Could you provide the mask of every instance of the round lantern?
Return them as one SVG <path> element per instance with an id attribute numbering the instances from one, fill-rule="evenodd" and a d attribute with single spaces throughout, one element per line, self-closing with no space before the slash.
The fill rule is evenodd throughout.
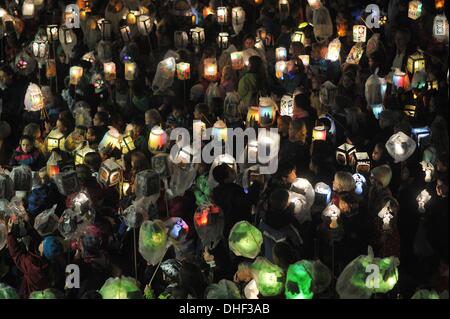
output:
<path id="1" fill-rule="evenodd" d="M 139 252 L 149 264 L 154 265 L 158 264 L 164 256 L 166 250 L 168 239 L 166 228 L 163 222 L 159 220 L 153 221 L 146 221 L 141 225 L 139 235 Z"/>
<path id="2" fill-rule="evenodd" d="M 142 299 L 142 294 L 139 288 L 139 285 L 132 277 L 124 277 L 113 278 L 109 278 L 103 285 L 99 291 L 103 299 Z"/>
<path id="3" fill-rule="evenodd" d="M 318 140 L 326 141 L 327 135 L 327 129 L 324 127 L 326 126 L 317 126 L 313 128 L 312 139 L 313 141 Z"/>
<path id="4" fill-rule="evenodd" d="M 115 128 L 111 127 L 109 127 L 109 131 L 107 131 L 100 142 L 97 149 L 101 150 L 107 148 L 115 148 L 120 150 L 121 146 L 120 147 L 120 142 L 121 136 L 119 132 Z"/>
<path id="5" fill-rule="evenodd" d="M 190 65 L 189 63 L 181 62 L 176 65 L 177 78 L 182 81 L 190 79 Z"/>
<path id="6" fill-rule="evenodd" d="M 386 148 L 391 157 L 394 159 L 395 163 L 402 162 L 409 158 L 414 152 L 416 148 L 416 142 L 411 138 L 404 133 L 400 131 L 390 137 L 386 144 Z"/>
<path id="7" fill-rule="evenodd" d="M 231 251 L 237 256 L 241 256 L 252 259 L 257 257 L 260 252 L 263 241 L 263 237 L 261 231 L 246 221 L 241 221 L 234 225 L 230 232 L 229 239 L 229 246 Z"/>
<path id="8" fill-rule="evenodd" d="M 320 182 L 315 185 L 314 190 L 315 194 L 315 198 L 318 203 L 322 205 L 326 205 L 330 203 L 331 199 L 331 195 L 332 191 L 330 186 L 322 182 Z"/>
<path id="9" fill-rule="evenodd" d="M 319 0 L 308 0 L 308 3 L 311 8 L 311 9 L 315 10 L 321 7 L 321 1 Z"/>
<path id="10" fill-rule="evenodd" d="M 24 102 L 25 110 L 30 111 L 39 111 L 43 109 L 44 108 L 44 104 L 43 95 L 41 90 L 39 86 L 33 83 L 30 83 L 27 89 L 25 96 Z"/>
<path id="11" fill-rule="evenodd" d="M 410 86 L 410 81 L 408 75 L 404 72 L 403 72 L 398 69 L 397 68 L 393 75 L 393 83 L 395 88 L 398 89 L 402 88 L 404 91 L 409 90 Z"/>
<path id="12" fill-rule="evenodd" d="M 416 199 L 418 204 L 418 208 L 419 212 L 423 213 L 426 211 L 425 206 L 430 200 L 431 199 L 431 195 L 429 194 L 427 190 L 422 190 L 420 194 L 418 195 Z"/>
<path id="13" fill-rule="evenodd" d="M 214 58 L 208 58 L 204 60 L 204 78 L 207 80 L 212 81 L 216 81 L 217 79 L 218 73 L 218 69 L 217 60 Z"/>
<path id="14" fill-rule="evenodd" d="M 198 207 L 194 215 L 194 225 L 204 247 L 214 248 L 217 243 L 222 239 L 223 235 L 224 221 L 224 217 L 222 212 L 218 206 L 214 204 L 207 204 Z"/>
<path id="15" fill-rule="evenodd" d="M 159 126 L 154 126 L 151 131 L 149 136 L 148 147 L 151 152 L 162 152 L 166 149 L 168 141 L 167 140 L 167 133 Z"/>
<path id="16" fill-rule="evenodd" d="M 226 124 L 222 120 L 218 120 L 213 126 L 212 133 L 213 138 L 218 141 L 224 141 L 226 142 L 228 138 L 228 130 Z"/>
<path id="17" fill-rule="evenodd" d="M 255 279 L 258 289 L 261 295 L 266 297 L 275 296 L 279 295 L 282 292 L 284 280 L 284 274 L 282 268 L 272 263 L 265 258 L 261 257 L 258 257 L 251 267 L 251 271 L 254 279 Z"/>
<path id="18" fill-rule="evenodd" d="M 328 48 L 327 59 L 334 62 L 335 60 L 336 62 L 339 58 L 340 51 L 341 47 L 341 43 L 339 39 L 337 38 L 335 39 L 329 43 Z"/>

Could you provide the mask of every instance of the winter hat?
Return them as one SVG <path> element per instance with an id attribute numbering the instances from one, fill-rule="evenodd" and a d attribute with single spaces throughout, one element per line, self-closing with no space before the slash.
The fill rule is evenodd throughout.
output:
<path id="1" fill-rule="evenodd" d="M 43 254 L 47 260 L 53 260 L 57 257 L 63 252 L 63 248 L 62 245 L 58 239 L 54 236 L 47 236 L 43 241 Z"/>

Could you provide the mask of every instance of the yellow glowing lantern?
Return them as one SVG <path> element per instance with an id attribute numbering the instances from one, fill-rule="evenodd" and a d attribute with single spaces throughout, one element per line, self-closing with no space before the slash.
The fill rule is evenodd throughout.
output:
<path id="1" fill-rule="evenodd" d="M 105 62 L 107 63 L 103 63 L 104 77 L 106 81 L 111 81 L 116 79 L 116 64 L 113 62 Z"/>
<path id="2" fill-rule="evenodd" d="M 238 52 L 234 52 L 230 53 L 232 68 L 235 70 L 240 70 L 244 68 L 244 61 L 243 52 L 241 51 L 236 51 Z"/>
<path id="3" fill-rule="evenodd" d="M 218 7 L 217 10 L 217 22 L 220 24 L 227 24 L 228 22 L 228 8 L 226 7 Z"/>
<path id="4" fill-rule="evenodd" d="M 267 31 L 264 27 L 258 29 L 256 35 L 257 33 L 257 36 L 260 40 L 265 41 L 267 37 Z"/>
<path id="5" fill-rule="evenodd" d="M 24 105 L 26 110 L 29 111 L 38 111 L 43 109 L 44 108 L 44 104 L 43 95 L 41 90 L 39 86 L 33 83 L 30 83 L 26 91 L 24 101 Z"/>
<path id="6" fill-rule="evenodd" d="M 132 135 L 126 135 L 121 138 L 120 143 L 122 154 L 126 154 L 132 151 L 136 148 L 133 140 L 131 136 Z"/>
<path id="7" fill-rule="evenodd" d="M 226 142 L 228 138 L 227 126 L 226 125 L 222 120 L 218 120 L 213 126 L 212 133 L 213 138 L 219 141 L 224 141 Z"/>
<path id="8" fill-rule="evenodd" d="M 423 2 L 419 1 L 414 0 L 416 1 L 411 1 L 409 2 L 408 11 L 408 17 L 411 19 L 415 20 L 419 18 L 421 16 L 422 12 L 422 3 Z"/>
<path id="9" fill-rule="evenodd" d="M 136 11 L 130 10 L 126 17 L 127 23 L 129 25 L 136 25 L 137 21 L 137 16 L 141 15 L 139 11 Z"/>
<path id="10" fill-rule="evenodd" d="M 407 64 L 407 69 L 410 74 L 414 74 L 416 71 L 420 71 L 425 69 L 425 57 L 420 52 L 416 52 L 408 57 Z"/>
<path id="11" fill-rule="evenodd" d="M 302 62 L 305 67 L 309 66 L 310 62 L 310 56 L 308 55 L 299 55 L 298 57 Z"/>
<path id="12" fill-rule="evenodd" d="M 253 127 L 258 125 L 259 123 L 259 108 L 257 107 L 251 107 L 248 109 L 247 118 L 247 126 L 249 127 Z"/>
<path id="13" fill-rule="evenodd" d="M 308 0 L 308 3 L 310 7 L 314 10 L 319 9 L 321 6 L 321 1 L 319 0 Z"/>
<path id="14" fill-rule="evenodd" d="M 74 157 L 75 163 L 75 165 L 80 165 L 84 164 L 84 161 L 86 154 L 95 152 L 96 151 L 89 147 L 89 144 L 85 144 L 87 145 L 81 146 L 77 151 L 76 149 Z"/>
<path id="15" fill-rule="evenodd" d="M 120 32 L 122 39 L 124 43 L 127 43 L 131 41 L 131 30 L 129 26 L 127 25 L 123 25 L 125 26 L 120 27 Z"/>
<path id="16" fill-rule="evenodd" d="M 266 127 L 272 125 L 275 119 L 276 113 L 276 109 L 270 98 L 260 98 L 259 113 L 259 124 L 264 127 Z"/>
<path id="17" fill-rule="evenodd" d="M 416 106 L 414 105 L 408 104 L 404 106 L 404 114 L 408 116 L 409 117 L 414 118 L 416 114 Z"/>
<path id="18" fill-rule="evenodd" d="M 167 145 L 167 133 L 159 126 L 154 126 L 151 131 L 149 136 L 148 145 L 149 150 L 154 153 L 160 152 L 164 151 Z"/>
<path id="19" fill-rule="evenodd" d="M 285 61 L 287 58 L 287 49 L 283 47 L 280 47 L 276 49 L 276 60 L 279 61 Z"/>
<path id="20" fill-rule="evenodd" d="M 209 58 L 204 60 L 204 78 L 210 81 L 214 81 L 217 80 L 218 68 L 217 62 L 216 58 Z"/>
<path id="21" fill-rule="evenodd" d="M 336 38 L 330 42 L 328 46 L 328 48 L 327 59 L 334 62 L 335 60 L 336 62 L 339 58 L 341 46 L 341 43 L 339 39 L 337 38 Z"/>
<path id="22" fill-rule="evenodd" d="M 55 59 L 48 59 L 46 63 L 46 77 L 50 79 L 56 77 L 56 63 Z"/>
<path id="23" fill-rule="evenodd" d="M 291 38 L 291 42 L 296 43 L 304 43 L 304 38 L 305 36 L 303 32 L 301 31 L 296 31 L 292 34 Z"/>
<path id="24" fill-rule="evenodd" d="M 356 42 L 366 42 L 367 31 L 367 27 L 364 25 L 354 25 L 353 28 L 353 41 Z"/>
<path id="25" fill-rule="evenodd" d="M 28 19 L 33 17 L 35 13 L 35 5 L 33 1 L 34 0 L 25 0 L 22 6 L 22 14 L 24 18 Z"/>
<path id="26" fill-rule="evenodd" d="M 83 68 L 78 66 L 74 66 L 70 68 L 70 84 L 73 85 L 78 85 L 78 84 L 80 80 L 83 75 Z"/>
<path id="27" fill-rule="evenodd" d="M 225 49 L 228 48 L 229 38 L 229 34 L 225 32 L 220 32 L 222 33 L 219 33 L 217 40 L 218 47 L 221 49 Z"/>
<path id="28" fill-rule="evenodd" d="M 47 151 L 50 152 L 54 149 L 64 149 L 64 145 L 65 139 L 64 135 L 58 130 L 54 128 L 48 135 L 46 139 Z"/>
<path id="29" fill-rule="evenodd" d="M 153 26 L 153 21 L 151 17 L 147 15 L 142 15 L 138 17 L 137 23 L 138 29 L 141 34 L 145 36 L 149 35 L 152 30 Z"/>
<path id="30" fill-rule="evenodd" d="M 190 79 L 190 65 L 189 63 L 181 62 L 176 65 L 177 78 L 182 81 Z"/>
<path id="31" fill-rule="evenodd" d="M 325 126 L 317 126 L 313 128 L 312 139 L 313 141 L 318 140 L 326 141 L 327 137 L 327 130 Z"/>
<path id="32" fill-rule="evenodd" d="M 125 66 L 124 64 L 125 70 L 125 78 L 127 81 L 131 81 L 135 80 L 136 76 L 136 74 L 137 64 L 134 62 L 125 62 Z"/>

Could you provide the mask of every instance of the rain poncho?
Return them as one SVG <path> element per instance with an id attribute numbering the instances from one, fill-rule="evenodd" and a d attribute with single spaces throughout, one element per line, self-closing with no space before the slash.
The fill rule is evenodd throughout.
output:
<path id="1" fill-rule="evenodd" d="M 32 184 L 32 172 L 29 166 L 22 165 L 13 168 L 10 174 L 10 176 L 13 181 L 14 185 L 14 189 L 17 191 L 24 191 L 28 192 L 31 190 Z"/>
<path id="2" fill-rule="evenodd" d="M 13 181 L 8 175 L 1 173 L 0 176 L 0 199 L 5 199 L 10 200 L 14 195 L 14 185 Z"/>
<path id="3" fill-rule="evenodd" d="M 116 278 L 110 278 L 107 280 L 99 291 L 103 298 L 104 299 L 142 299 L 143 297 L 141 292 L 139 288 L 139 284 L 132 278 L 128 277 L 118 277 Z"/>
<path id="4" fill-rule="evenodd" d="M 44 237 L 44 236 L 52 234 L 58 227 L 59 219 L 55 213 L 56 206 L 55 204 L 52 208 L 44 211 L 38 215 L 36 217 L 34 221 L 34 227 L 39 234 L 40 235 Z"/>
<path id="5" fill-rule="evenodd" d="M 263 237 L 261 231 L 246 221 L 242 221 L 235 224 L 231 230 L 229 237 L 229 245 L 230 249 L 235 255 L 253 259 L 259 254 L 261 250 L 261 246 L 263 242 Z"/>

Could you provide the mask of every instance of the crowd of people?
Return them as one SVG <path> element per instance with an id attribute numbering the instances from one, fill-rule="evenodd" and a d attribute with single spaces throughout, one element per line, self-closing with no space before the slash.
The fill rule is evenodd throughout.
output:
<path id="1" fill-rule="evenodd" d="M 425 290 L 437 298 L 448 298 L 448 177 L 449 155 L 448 120 L 448 3 L 444 1 L 372 1 L 379 7 L 379 26 L 374 25 L 365 1 L 311 0 L 177 0 L 0 1 L 0 297 L 33 298 L 37 293 L 54 298 L 107 298 L 103 288 L 109 278 L 133 279 L 138 291 L 133 298 L 285 298 L 291 295 L 295 266 L 303 265 L 311 279 L 308 287 L 301 286 L 301 296 L 312 298 L 410 298 Z M 196 123 L 205 128 L 276 128 L 278 133 L 277 171 L 273 174 L 259 174 L 257 168 L 265 163 L 236 162 L 250 147 L 228 154 L 228 159 L 207 163 L 177 162 L 169 152 L 177 142 L 168 138 L 177 127 L 196 133 Z M 353 266 L 360 256 L 390 261 L 395 281 L 384 292 L 358 286 L 369 273 Z M 257 243 L 256 252 L 246 253 L 235 247 L 237 227 L 244 225 Z M 149 249 L 145 237 L 156 233 L 162 222 L 170 238 L 162 251 Z M 259 272 L 263 269 L 279 269 L 281 288 L 268 293 Z M 67 280 L 66 265 L 79 266 L 80 287 L 71 287 Z M 179 73 L 179 63 L 189 63 L 189 69 Z M 361 26 L 365 34 L 354 34 L 354 26 Z M 443 16 L 444 26 L 438 30 L 436 25 Z M 78 10 L 65 9 L 71 4 L 78 4 Z"/>

